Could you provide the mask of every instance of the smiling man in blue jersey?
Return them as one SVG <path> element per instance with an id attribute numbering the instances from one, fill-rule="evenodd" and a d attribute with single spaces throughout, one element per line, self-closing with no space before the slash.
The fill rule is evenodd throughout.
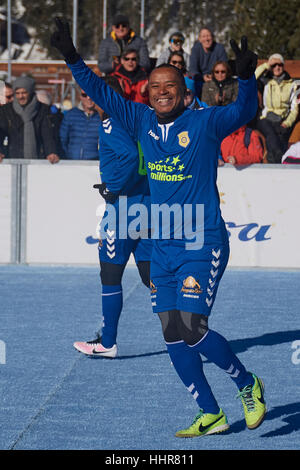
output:
<path id="1" fill-rule="evenodd" d="M 189 204 L 193 210 L 188 223 L 187 234 L 194 233 L 197 242 L 192 246 L 190 237 L 184 234 L 179 238 L 175 222 L 170 228 L 168 238 L 163 236 L 164 226 L 160 226 L 153 244 L 151 264 L 151 282 L 153 310 L 160 318 L 164 337 L 171 360 L 178 375 L 199 406 L 199 411 L 190 427 L 176 432 L 176 437 L 192 437 L 221 432 L 229 428 L 227 417 L 217 402 L 203 372 L 201 354 L 227 373 L 236 385 L 243 405 L 246 423 L 250 430 L 260 426 L 266 412 L 263 381 L 254 374 L 248 371 L 233 352 L 225 338 L 215 331 L 209 328 L 208 321 L 220 281 L 228 261 L 229 251 L 228 237 L 219 207 L 219 198 L 216 183 L 220 143 L 225 137 L 252 119 L 257 111 L 257 91 L 254 73 L 257 62 L 257 56 L 247 48 L 247 38 L 242 37 L 241 50 L 232 39 L 231 46 L 236 56 L 236 68 L 239 79 L 239 94 L 235 102 L 223 107 L 212 107 L 201 110 L 185 109 L 184 102 L 186 88 L 184 78 L 177 68 L 164 64 L 153 70 L 149 78 L 149 97 L 152 108 L 125 100 L 108 88 L 105 83 L 87 67 L 74 48 L 67 23 L 63 20 L 56 19 L 57 31 L 52 35 L 51 42 L 63 55 L 76 81 L 104 111 L 117 120 L 134 139 L 140 141 L 143 150 L 148 173 L 152 205 L 165 205 L 170 208 L 175 204 L 183 208 Z M 204 208 L 203 220 L 196 219 L 199 206 Z"/>

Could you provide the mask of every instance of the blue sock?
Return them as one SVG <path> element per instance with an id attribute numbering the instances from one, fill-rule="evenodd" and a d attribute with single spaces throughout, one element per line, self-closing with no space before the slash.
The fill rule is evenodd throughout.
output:
<path id="1" fill-rule="evenodd" d="M 121 285 L 116 285 L 110 286 L 106 285 L 102 285 L 102 307 L 103 323 L 101 335 L 101 342 L 104 347 L 109 348 L 113 346 L 116 342 L 118 323 L 122 308 L 123 304 L 122 287 Z"/>
<path id="2" fill-rule="evenodd" d="M 212 330 L 208 330 L 208 332 L 204 338 L 197 344 L 191 347 L 193 350 L 197 351 L 226 372 L 236 384 L 239 389 L 244 387 L 249 384 L 253 385 L 254 381 L 252 374 L 248 372 L 231 349 L 229 343 L 223 336 Z"/>
<path id="3" fill-rule="evenodd" d="M 167 343 L 167 347 L 170 358 L 177 373 L 183 383 L 190 392 L 200 408 L 206 413 L 211 413 L 215 414 L 219 413 L 220 409 L 213 394 L 204 374 L 202 360 L 199 354 L 191 349 L 185 342 L 181 341 L 182 342 L 171 343 Z"/>

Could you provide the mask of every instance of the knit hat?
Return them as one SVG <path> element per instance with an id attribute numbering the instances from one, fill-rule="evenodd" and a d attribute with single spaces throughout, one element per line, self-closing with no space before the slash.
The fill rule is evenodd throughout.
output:
<path id="1" fill-rule="evenodd" d="M 26 89 L 29 94 L 30 94 L 34 93 L 35 89 L 35 80 L 30 77 L 26 76 L 23 76 L 19 77 L 15 80 L 14 81 L 12 85 L 13 86 L 13 90 L 15 91 L 19 88 L 23 88 Z"/>
<path id="2" fill-rule="evenodd" d="M 195 83 L 193 79 L 189 77 L 185 76 L 184 78 L 186 85 L 187 89 L 191 90 L 195 95 Z"/>
<path id="3" fill-rule="evenodd" d="M 124 15 L 118 14 L 113 19 L 112 25 L 117 26 L 119 24 L 124 24 L 128 26 L 129 26 L 129 21 L 128 17 Z"/>
<path id="4" fill-rule="evenodd" d="M 269 58 L 268 61 L 273 60 L 277 60 L 281 62 L 283 65 L 284 63 L 284 59 L 282 55 L 278 53 L 274 53 L 276 54 L 272 54 Z"/>

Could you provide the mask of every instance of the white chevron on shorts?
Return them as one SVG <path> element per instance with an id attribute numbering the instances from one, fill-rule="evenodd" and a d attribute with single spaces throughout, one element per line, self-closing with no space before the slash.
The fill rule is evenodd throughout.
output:
<path id="1" fill-rule="evenodd" d="M 208 292 L 209 296 L 212 296 L 213 294 L 213 290 L 211 290 L 208 286 L 207 290 L 207 294 Z"/>
<path id="2" fill-rule="evenodd" d="M 212 253 L 212 254 L 215 258 L 219 258 L 220 254 L 221 254 L 221 250 L 220 249 L 216 252 L 213 248 Z"/>
<path id="3" fill-rule="evenodd" d="M 113 231 L 107 230 L 107 232 L 106 232 L 109 237 L 112 238 L 113 238 L 113 236 L 115 233 L 115 231 L 111 230 Z"/>
<path id="4" fill-rule="evenodd" d="M 220 264 L 220 260 L 214 261 L 216 260 L 212 260 L 212 262 L 211 262 L 214 267 L 217 268 L 219 265 Z"/>
<path id="5" fill-rule="evenodd" d="M 218 270 L 215 270 L 215 272 L 212 268 L 210 271 L 210 273 L 214 279 L 217 275 L 218 273 Z"/>

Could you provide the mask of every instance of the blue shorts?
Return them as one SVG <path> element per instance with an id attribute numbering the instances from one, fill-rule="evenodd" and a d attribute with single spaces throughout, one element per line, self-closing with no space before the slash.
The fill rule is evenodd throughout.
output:
<path id="1" fill-rule="evenodd" d="M 215 246 L 205 245 L 199 250 L 185 250 L 185 243 L 181 240 L 153 240 L 153 246 L 151 264 L 151 279 L 150 286 L 153 312 L 158 313 L 174 309 L 201 314 L 208 316 L 211 311 L 216 295 L 219 284 L 227 264 L 229 255 L 229 247 L 228 243 Z"/>
<path id="2" fill-rule="evenodd" d="M 114 238 L 114 234 L 112 236 L 99 241 L 98 251 L 99 249 L 99 261 L 114 264 L 118 264 L 122 265 L 127 263 L 132 252 L 135 259 L 136 264 L 141 261 L 150 261 L 151 259 L 152 248 L 153 244 L 151 239 L 140 239 L 134 240 L 128 239 L 122 240 Z"/>
<path id="3" fill-rule="evenodd" d="M 107 225 L 107 210 L 105 213 L 100 226 L 101 239 L 99 241 L 99 260 L 103 262 L 122 265 L 127 263 L 131 254 L 134 254 L 135 262 L 137 263 L 141 261 L 150 261 L 151 259 L 153 242 L 150 237 L 150 222 L 149 225 L 149 232 L 142 235 L 145 237 L 149 236 L 149 238 L 133 238 L 129 235 L 124 239 L 124 234 L 128 232 L 128 228 L 134 217 L 132 216 L 123 217 L 124 213 L 123 207 L 121 206 L 122 217 L 120 219 L 119 208 L 119 200 L 114 204 L 115 212 L 115 219 L 111 218 L 111 223 Z M 139 195 L 135 196 L 127 197 L 126 205 L 128 210 L 133 204 L 144 204 L 147 208 L 150 215 L 150 197 L 148 196 Z"/>

